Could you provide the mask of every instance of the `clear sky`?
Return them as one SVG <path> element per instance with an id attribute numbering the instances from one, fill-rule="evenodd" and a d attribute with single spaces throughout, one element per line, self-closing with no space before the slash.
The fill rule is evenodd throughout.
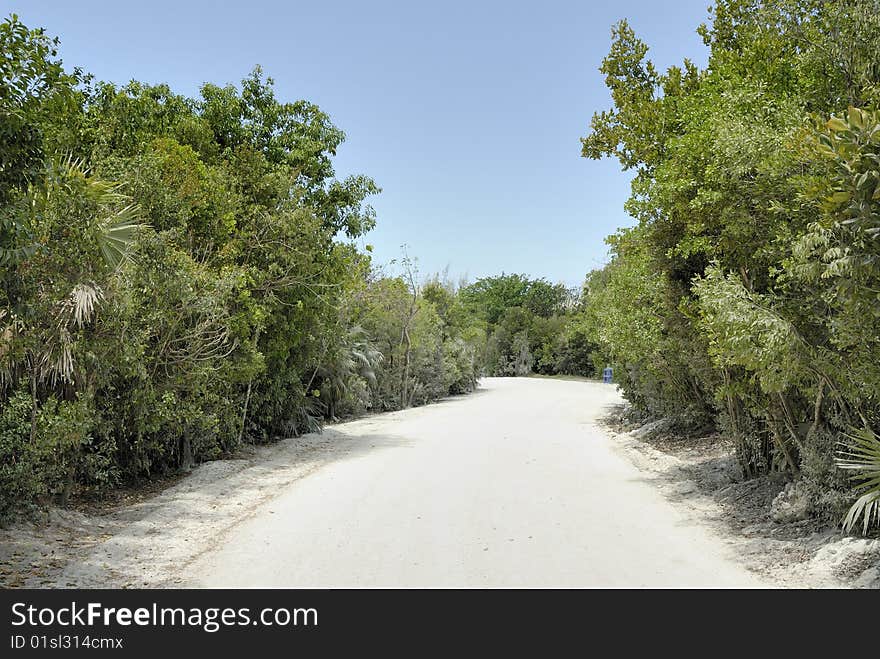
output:
<path id="1" fill-rule="evenodd" d="M 196 96 L 201 82 L 238 83 L 257 63 L 274 79 L 280 100 L 307 99 L 318 104 L 348 136 L 336 159 L 337 174 L 364 173 L 373 177 L 384 191 L 371 202 L 378 214 L 378 227 L 361 242 L 375 245 L 374 258 L 380 264 L 398 256 L 404 243 L 424 276 L 448 267 L 452 278 L 519 272 L 576 285 L 608 256 L 603 237 L 632 222 L 621 208 L 629 193 L 629 178 L 614 160 L 595 162 L 580 157 L 580 137 L 586 134 L 593 111 L 610 108 L 610 99 L 598 68 L 609 47 L 611 24 L 625 17 L 651 47 L 650 57 L 662 68 L 688 57 L 703 65 L 707 52 L 694 29 L 707 19 L 708 0 L 532 1 L 337 1 L 254 0 L 234 2 L 195 0 L 125 2 L 118 0 L 0 0 L 3 16 L 16 12 L 28 27 L 42 27 L 61 40 L 61 55 L 67 67 L 80 66 L 100 79 L 122 83 L 135 79 L 150 83 L 167 82 L 176 92 Z"/>

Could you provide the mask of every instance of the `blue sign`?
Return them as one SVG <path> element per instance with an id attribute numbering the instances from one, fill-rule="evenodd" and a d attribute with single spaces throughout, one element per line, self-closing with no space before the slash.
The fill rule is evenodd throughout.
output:
<path id="1" fill-rule="evenodd" d="M 603 383 L 612 383 L 613 377 L 613 370 L 610 366 L 603 369 Z"/>

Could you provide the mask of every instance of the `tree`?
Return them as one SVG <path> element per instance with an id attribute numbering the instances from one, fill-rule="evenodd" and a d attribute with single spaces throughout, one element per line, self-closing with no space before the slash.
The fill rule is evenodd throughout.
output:
<path id="1" fill-rule="evenodd" d="M 873 365 L 879 363 L 873 323 L 876 292 L 874 242 L 876 170 L 872 129 L 880 75 L 875 54 L 880 43 L 880 20 L 874 0 L 828 3 L 815 0 L 720 0 L 713 5 L 711 23 L 698 29 L 710 51 L 708 68 L 700 71 L 688 61 L 660 73 L 647 58 L 647 47 L 624 21 L 614 27 L 612 49 L 602 65 L 615 107 L 595 114 L 582 146 L 586 157 L 615 156 L 636 174 L 627 208 L 639 225 L 612 238 L 613 258 L 601 274 L 592 278 L 584 314 L 596 331 L 602 351 L 614 362 L 628 398 L 645 414 L 673 414 L 689 425 L 712 423 L 736 441 L 739 462 L 748 477 L 776 469 L 805 482 L 818 513 L 837 516 L 853 499 L 834 464 L 835 444 L 853 433 L 877 428 L 878 412 Z"/>

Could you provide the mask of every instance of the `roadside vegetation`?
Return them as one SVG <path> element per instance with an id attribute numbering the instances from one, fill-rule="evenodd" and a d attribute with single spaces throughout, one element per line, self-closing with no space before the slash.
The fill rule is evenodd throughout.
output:
<path id="1" fill-rule="evenodd" d="M 648 49 L 625 21 L 614 26 L 611 50 L 601 66 L 614 106 L 593 116 L 590 133 L 582 140 L 584 157 L 615 157 L 634 177 L 627 209 L 637 223 L 607 239 L 614 256 L 605 268 L 591 274 L 585 287 L 596 338 L 635 412 L 645 417 L 673 417 L 683 426 L 716 430 L 735 441 L 738 461 L 746 478 L 779 471 L 791 478 L 791 494 L 807 499 L 812 513 L 866 532 L 880 521 L 880 110 L 880 5 L 874 0 L 718 0 L 711 11 L 711 22 L 698 29 L 711 53 L 705 70 L 688 61 L 660 72 L 648 59 Z"/>
<path id="2" fill-rule="evenodd" d="M 593 376 L 602 367 L 595 339 L 596 332 L 586 313 L 587 301 L 581 290 L 568 288 L 560 284 L 552 284 L 543 279 L 529 279 L 522 275 L 503 275 L 481 279 L 459 291 L 463 307 L 486 337 L 480 360 L 484 374 L 494 376 L 523 376 L 531 374 Z"/>
<path id="3" fill-rule="evenodd" d="M 233 453 L 242 443 L 263 443 L 319 429 L 325 421 L 375 411 L 396 410 L 471 391 L 481 374 L 590 373 L 592 344 L 580 321 L 577 296 L 562 287 L 516 275 L 491 278 L 460 287 L 438 276 L 423 277 L 407 253 L 396 263 L 378 268 L 358 242 L 376 223 L 368 200 L 381 190 L 369 176 L 336 177 L 332 160 L 345 136 L 323 111 L 310 102 L 277 99 L 271 79 L 258 68 L 238 86 L 203 85 L 197 98 L 184 97 L 166 86 L 132 82 L 122 87 L 95 80 L 80 69 L 65 69 L 57 55 L 58 41 L 10 16 L 0 26 L 0 519 L 27 505 L 58 502 L 190 468 L 197 463 Z"/>
<path id="4" fill-rule="evenodd" d="M 581 147 L 586 158 L 616 157 L 634 177 L 627 209 L 635 223 L 608 238 L 612 258 L 577 290 L 517 273 L 465 282 L 419 272 L 416 259 L 405 253 L 394 264 L 375 264 L 364 239 L 377 220 L 369 202 L 381 189 L 368 175 L 337 177 L 332 160 L 346 136 L 321 109 L 306 100 L 283 101 L 259 67 L 238 86 L 206 83 L 193 99 L 160 84 L 100 82 L 58 60 L 57 40 L 10 17 L 0 28 L 0 519 L 28 506 L 59 502 L 172 473 L 233 453 L 244 443 L 265 443 L 319 429 L 329 420 L 414 406 L 474 390 L 481 376 L 563 375 L 592 377 L 609 363 L 636 417 L 673 419 L 680 427 L 732 439 L 745 478 L 782 474 L 811 514 L 866 532 L 880 524 L 880 11 L 876 0 L 718 0 L 700 33 L 710 53 L 704 70 L 689 61 L 659 71 L 626 20 L 613 27 L 611 50 L 601 66 L 614 106 L 595 114 Z"/>

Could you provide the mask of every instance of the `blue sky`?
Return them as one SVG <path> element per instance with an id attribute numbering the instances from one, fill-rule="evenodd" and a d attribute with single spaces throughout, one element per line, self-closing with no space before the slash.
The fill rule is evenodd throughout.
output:
<path id="1" fill-rule="evenodd" d="M 195 96 L 202 82 L 237 83 L 258 63 L 274 79 L 280 99 L 305 98 L 318 104 L 348 136 L 336 160 L 338 174 L 366 173 L 385 190 L 371 202 L 378 214 L 378 227 L 360 242 L 374 245 L 374 260 L 381 263 L 398 257 L 404 243 L 424 276 L 447 268 L 454 279 L 517 271 L 575 285 L 607 258 L 604 236 L 631 222 L 621 207 L 629 194 L 629 178 L 614 160 L 598 162 L 581 159 L 579 138 L 586 134 L 592 113 L 611 106 L 598 66 L 609 49 L 611 24 L 625 17 L 651 47 L 650 57 L 662 68 L 688 57 L 703 65 L 707 53 L 694 29 L 707 19 L 708 0 L 619 0 L 615 2 L 529 2 L 340 2 L 253 0 L 248 2 L 194 1 L 3 0 L 4 15 L 15 12 L 30 27 L 42 26 L 61 39 L 61 55 L 67 67 L 81 66 L 101 79 L 122 83 L 134 78 L 149 83 L 167 82 L 177 92 Z"/>

